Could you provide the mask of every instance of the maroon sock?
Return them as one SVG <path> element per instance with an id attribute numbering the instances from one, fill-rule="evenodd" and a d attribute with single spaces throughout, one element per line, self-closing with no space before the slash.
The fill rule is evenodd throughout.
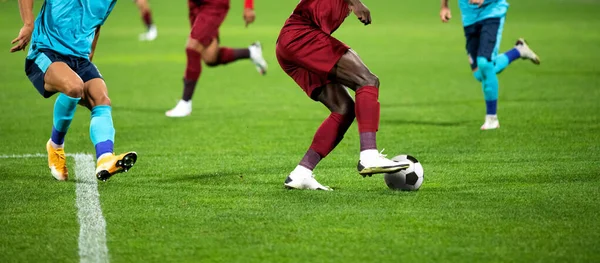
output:
<path id="1" fill-rule="evenodd" d="M 309 149 L 300 163 L 303 166 L 311 170 L 314 169 L 321 159 L 326 157 L 337 145 L 342 139 L 345 133 L 354 119 L 354 115 L 345 116 L 341 114 L 333 112 L 323 122 L 316 132 L 311 145 Z"/>
<path id="2" fill-rule="evenodd" d="M 153 24 L 152 17 L 150 10 L 146 10 L 148 11 L 143 11 L 142 18 L 144 23 L 148 28 Z"/>
<path id="3" fill-rule="evenodd" d="M 238 49 L 229 48 L 225 47 L 223 47 L 219 49 L 219 51 L 218 60 L 216 64 L 218 65 L 225 64 L 241 59 L 245 59 L 250 58 L 250 52 L 248 48 Z"/>
<path id="4" fill-rule="evenodd" d="M 201 55 L 196 51 L 192 49 L 187 48 L 186 51 L 187 58 L 187 62 L 184 79 L 184 88 L 182 98 L 182 100 L 187 101 L 191 100 L 196 86 L 197 81 L 201 73 L 202 68 L 201 65 Z"/>
<path id="5" fill-rule="evenodd" d="M 380 115 L 380 106 L 378 99 L 379 91 L 377 87 L 371 86 L 366 86 L 359 88 L 356 92 L 356 106 L 355 108 L 360 138 L 361 151 L 369 149 L 377 149 L 376 142 L 376 138 L 375 134 L 378 130 Z"/>
<path id="6" fill-rule="evenodd" d="M 322 158 L 316 151 L 310 148 L 309 149 L 304 156 L 300 162 L 299 165 L 303 166 L 310 170 L 313 170 L 320 161 Z"/>
<path id="7" fill-rule="evenodd" d="M 361 132 L 363 133 L 359 133 L 360 141 L 360 151 L 375 149 L 376 150 L 377 149 L 376 140 L 376 132 Z"/>

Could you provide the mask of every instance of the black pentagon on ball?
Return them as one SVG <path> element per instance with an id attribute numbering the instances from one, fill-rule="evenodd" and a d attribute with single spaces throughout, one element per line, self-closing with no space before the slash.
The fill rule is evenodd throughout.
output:
<path id="1" fill-rule="evenodd" d="M 407 174 L 406 175 L 406 184 L 409 185 L 415 185 L 419 179 L 417 174 L 415 172 L 411 172 Z"/>
<path id="2" fill-rule="evenodd" d="M 418 163 L 419 161 L 414 157 L 410 155 L 409 156 L 408 154 L 406 158 L 414 163 Z"/>

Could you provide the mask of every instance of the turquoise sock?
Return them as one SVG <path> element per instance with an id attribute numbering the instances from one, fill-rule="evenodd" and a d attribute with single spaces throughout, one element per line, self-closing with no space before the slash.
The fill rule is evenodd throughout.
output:
<path id="1" fill-rule="evenodd" d="M 502 72 L 510 63 L 509 57 L 505 54 L 500 54 L 494 61 L 494 67 L 496 74 L 498 74 Z"/>
<path id="2" fill-rule="evenodd" d="M 483 91 L 485 100 L 498 100 L 498 80 L 495 69 L 494 64 L 483 57 L 477 57 L 478 67 L 482 77 Z"/>
<path id="3" fill-rule="evenodd" d="M 477 57 L 477 61 L 479 70 L 477 70 L 481 72 L 484 97 L 486 104 L 486 114 L 491 115 L 496 115 L 497 111 L 498 89 L 498 80 L 494 63 L 488 60 L 484 57 Z"/>
<path id="4" fill-rule="evenodd" d="M 113 153 L 115 133 L 111 112 L 112 110 L 111 106 L 105 105 L 101 105 L 93 108 L 91 112 L 90 132 L 90 136 L 91 140 L 95 147 L 96 151 L 96 158 L 100 157 L 103 153 Z"/>
<path id="5" fill-rule="evenodd" d="M 499 54 L 494 61 L 494 70 L 496 74 L 498 74 L 502 72 L 513 60 L 509 60 L 511 59 L 505 54 Z M 483 80 L 483 76 L 480 70 L 478 69 L 477 71 L 473 72 L 474 77 L 480 82 L 484 81 Z"/>
<path id="6" fill-rule="evenodd" d="M 73 98 L 61 93 L 59 93 L 56 100 L 54 105 L 53 116 L 53 125 L 51 137 L 52 142 L 56 144 L 60 145 L 64 143 L 64 139 L 74 116 L 78 102 L 80 101 L 80 98 Z"/>

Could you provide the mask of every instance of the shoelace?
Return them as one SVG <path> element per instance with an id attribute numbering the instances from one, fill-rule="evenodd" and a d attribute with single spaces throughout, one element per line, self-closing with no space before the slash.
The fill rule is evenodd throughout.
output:
<path id="1" fill-rule="evenodd" d="M 386 158 L 387 156 L 387 154 L 383 154 L 383 153 L 385 150 L 385 148 L 383 149 L 379 152 L 379 157 L 382 158 Z"/>

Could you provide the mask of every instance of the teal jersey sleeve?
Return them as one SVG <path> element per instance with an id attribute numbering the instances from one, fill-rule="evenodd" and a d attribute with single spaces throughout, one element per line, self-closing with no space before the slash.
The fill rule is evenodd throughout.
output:
<path id="1" fill-rule="evenodd" d="M 509 5 L 506 0 L 485 0 L 482 6 L 480 7 L 477 5 L 469 4 L 469 0 L 459 0 L 459 7 L 461 11 L 463 26 L 467 26 L 476 23 L 476 22 L 490 18 L 496 18 L 503 17 L 506 15 Z"/>
<path id="2" fill-rule="evenodd" d="M 87 58 L 91 51 L 91 46 L 94 36 L 96 28 L 104 23 L 106 19 L 114 7 L 116 0 L 45 0 L 35 23 L 31 44 L 28 56 L 30 58 L 35 57 L 40 49 L 47 49 L 65 55 Z"/>

